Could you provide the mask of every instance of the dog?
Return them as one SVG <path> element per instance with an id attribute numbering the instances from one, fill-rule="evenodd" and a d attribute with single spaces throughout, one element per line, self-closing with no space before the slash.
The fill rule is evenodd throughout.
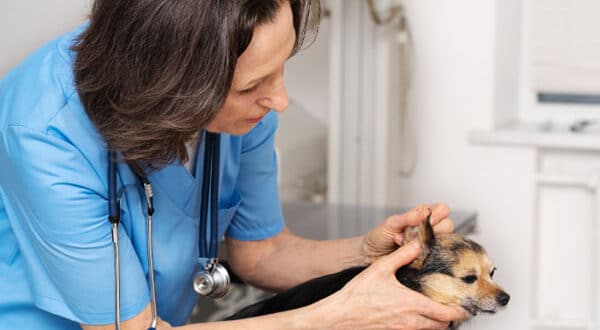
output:
<path id="1" fill-rule="evenodd" d="M 509 303 L 510 296 L 492 280 L 496 269 L 491 262 L 482 246 L 464 236 L 456 234 L 434 235 L 429 216 L 426 221 L 418 226 L 407 228 L 404 232 L 404 243 L 418 238 L 422 246 L 421 254 L 408 265 L 397 270 L 395 276 L 404 286 L 421 293 L 435 301 L 447 305 L 461 307 L 470 313 L 470 318 L 480 313 L 494 313 Z M 306 306 L 326 297 L 339 290 L 367 267 L 354 267 L 340 272 L 313 279 L 267 299 L 249 306 L 226 319 L 233 320 L 285 311 Z M 452 322 L 448 328 L 452 330 L 458 329 L 462 322 Z"/>

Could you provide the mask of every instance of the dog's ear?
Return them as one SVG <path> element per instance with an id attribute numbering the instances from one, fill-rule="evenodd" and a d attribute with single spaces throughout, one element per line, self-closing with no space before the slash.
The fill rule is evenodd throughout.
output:
<path id="1" fill-rule="evenodd" d="M 404 244 L 416 239 L 420 241 L 421 247 L 421 253 L 409 266 L 410 268 L 417 269 L 421 269 L 425 260 L 429 254 L 430 250 L 435 242 L 435 238 L 432 226 L 430 221 L 431 215 L 431 210 L 426 220 L 417 226 L 406 228 L 404 232 Z"/>

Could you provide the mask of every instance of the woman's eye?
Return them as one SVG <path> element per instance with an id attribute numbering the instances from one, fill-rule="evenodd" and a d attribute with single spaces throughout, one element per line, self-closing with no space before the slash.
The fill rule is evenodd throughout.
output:
<path id="1" fill-rule="evenodd" d="M 258 84 L 251 87 L 240 91 L 240 94 L 246 94 L 250 93 L 254 91 L 258 88 Z"/>
<path id="2" fill-rule="evenodd" d="M 492 279 L 497 268 L 494 267 L 491 271 L 490 274 L 490 276 Z"/>
<path id="3" fill-rule="evenodd" d="M 477 276 L 473 275 L 469 275 L 462 278 L 462 281 L 468 284 L 472 284 L 473 283 L 477 280 Z"/>

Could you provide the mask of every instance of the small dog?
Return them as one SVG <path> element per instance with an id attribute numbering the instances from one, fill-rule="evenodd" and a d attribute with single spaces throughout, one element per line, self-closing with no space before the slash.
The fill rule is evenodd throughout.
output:
<path id="1" fill-rule="evenodd" d="M 422 293 L 437 302 L 448 305 L 462 307 L 473 316 L 479 313 L 494 313 L 508 304 L 511 297 L 492 280 L 496 268 L 492 264 L 481 246 L 468 238 L 455 234 L 434 236 L 429 217 L 425 222 L 418 226 L 406 229 L 404 233 L 404 243 L 417 238 L 422 243 L 421 255 L 408 265 L 397 270 L 396 277 L 406 287 Z M 279 312 L 306 306 L 330 295 L 339 290 L 366 267 L 355 267 L 311 280 L 258 303 L 249 306 L 226 319 L 233 320 Z M 449 329 L 458 329 L 460 323 L 454 322 L 450 324 Z"/>

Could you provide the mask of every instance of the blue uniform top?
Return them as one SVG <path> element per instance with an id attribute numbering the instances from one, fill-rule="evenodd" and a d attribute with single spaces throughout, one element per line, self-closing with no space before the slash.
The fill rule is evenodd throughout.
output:
<path id="1" fill-rule="evenodd" d="M 113 249 L 108 219 L 108 158 L 105 144 L 86 114 L 75 89 L 72 68 L 75 54 L 69 49 L 83 26 L 48 43 L 4 77 L 0 84 L 0 329 L 78 329 L 80 324 L 111 324 L 114 320 Z M 201 177 L 195 177 L 177 162 L 148 175 L 155 192 L 154 237 L 154 257 L 159 317 L 176 326 L 186 322 L 197 297 L 192 288 L 192 278 L 198 268 L 198 236 Z M 259 240 L 274 236 L 285 228 L 277 190 L 277 172 L 274 142 L 278 115 L 271 111 L 253 130 L 241 137 L 222 134 L 219 207 L 219 236 L 226 235 L 239 240 Z M 146 236 L 145 199 L 141 185 L 134 173 L 125 164 L 118 164 L 118 189 L 121 193 L 122 221 L 120 228 L 121 286 L 121 317 L 125 320 L 139 313 L 149 302 L 149 293 Z M 201 141 L 197 155 L 195 173 L 202 173 L 204 145 Z"/>

